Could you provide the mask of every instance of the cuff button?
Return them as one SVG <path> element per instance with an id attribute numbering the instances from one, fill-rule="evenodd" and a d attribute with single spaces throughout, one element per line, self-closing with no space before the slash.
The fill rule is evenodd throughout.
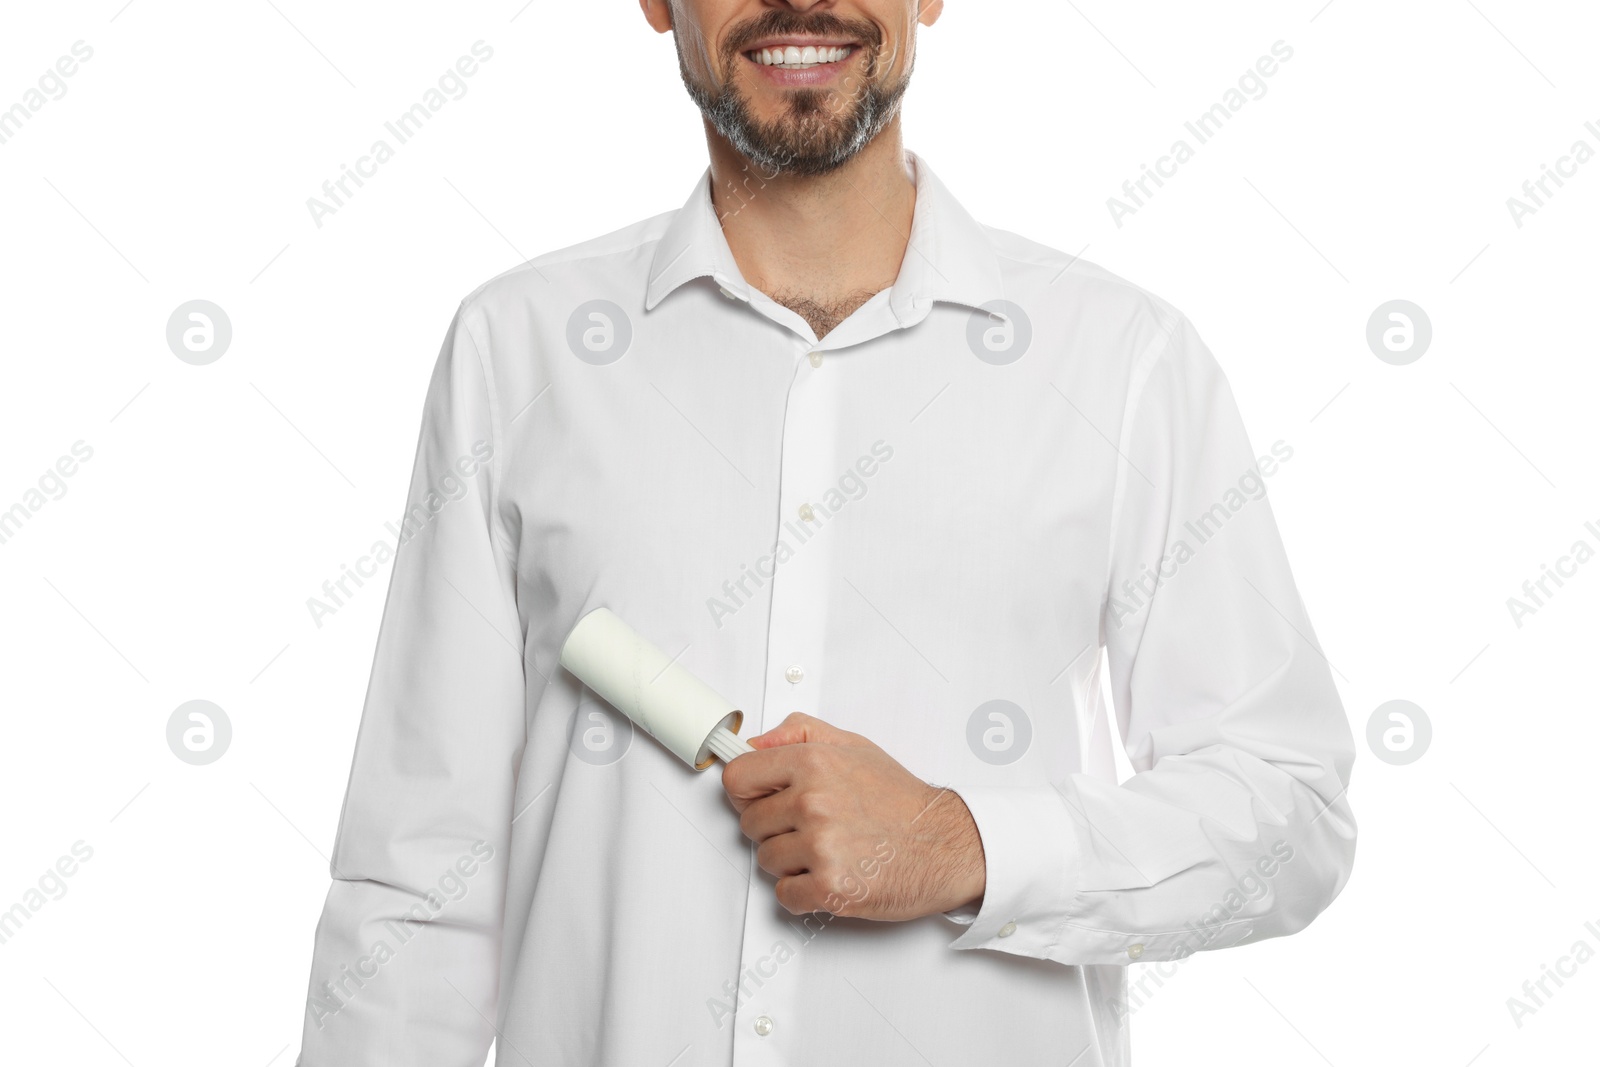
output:
<path id="1" fill-rule="evenodd" d="M 1003 937 L 1008 937 L 1015 933 L 1017 929 L 1017 924 L 1013 921 L 1007 921 L 998 931 L 998 936 Z"/>

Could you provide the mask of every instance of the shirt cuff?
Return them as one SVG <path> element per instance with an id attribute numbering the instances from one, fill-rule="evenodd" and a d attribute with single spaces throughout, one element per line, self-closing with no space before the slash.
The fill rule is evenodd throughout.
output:
<path id="1" fill-rule="evenodd" d="M 1059 795 L 1050 787 L 950 787 L 964 801 L 976 824 L 984 850 L 986 887 L 981 901 L 944 912 L 945 917 L 967 928 L 950 946 L 957 949 L 986 948 L 1043 959 L 1048 958 L 1064 922 L 1070 917 L 1070 902 L 1077 894 L 1075 857 L 1080 854 L 1079 829 Z"/>
<path id="2" fill-rule="evenodd" d="M 962 925 L 968 925 L 972 923 L 979 913 L 979 902 L 970 902 L 942 913 L 945 918 Z"/>
<path id="3" fill-rule="evenodd" d="M 1252 922 L 1227 919 L 1227 910 L 1216 908 L 1183 921 L 1154 921 L 1145 929 L 1116 929 L 1105 912 L 1119 904 L 1127 912 L 1126 894 L 1152 883 L 1124 872 L 1119 875 L 1099 869 L 1086 825 L 1073 816 L 1061 794 L 1049 787 L 950 787 L 966 804 L 978 829 L 985 854 L 986 884 L 983 899 L 940 914 L 966 928 L 949 946 L 955 949 L 989 949 L 1071 965 L 1114 964 L 1179 960 L 1199 950 L 1229 947 L 1253 936 Z M 1165 878 L 1190 862 L 1174 855 L 1156 879 Z"/>

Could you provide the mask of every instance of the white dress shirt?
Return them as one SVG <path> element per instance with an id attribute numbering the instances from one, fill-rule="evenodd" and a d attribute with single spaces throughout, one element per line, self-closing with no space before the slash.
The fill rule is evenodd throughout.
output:
<path id="1" fill-rule="evenodd" d="M 742 280 L 701 175 L 684 207 L 508 270 L 465 297 L 450 327 L 428 393 L 408 503 L 333 857 L 333 883 L 316 933 L 303 1067 L 467 1067 L 498 1037 L 497 1064 L 625 1067 L 1041 1064 L 1104 1067 L 1129 1063 L 1126 966 L 1291 933 L 1307 925 L 1346 884 L 1356 831 L 1345 794 L 1354 752 L 1350 727 L 1292 578 L 1263 484 L 1290 449 L 1252 449 L 1222 371 L 1187 319 L 1162 300 L 1084 261 L 974 221 L 921 160 L 908 154 L 916 182 L 914 225 L 898 277 L 819 341 L 804 320 Z M 558 666 L 559 646 L 581 615 L 605 605 L 744 711 L 746 737 L 800 710 L 872 739 L 919 777 L 957 790 L 972 812 L 983 843 L 988 885 L 980 905 L 898 924 L 785 912 L 712 771 L 696 774 Z M 1119 737 L 1137 773 L 1117 784 L 1112 739 Z"/>

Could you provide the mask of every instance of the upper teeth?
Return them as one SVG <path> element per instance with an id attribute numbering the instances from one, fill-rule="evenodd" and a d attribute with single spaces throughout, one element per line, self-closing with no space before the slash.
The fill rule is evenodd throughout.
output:
<path id="1" fill-rule="evenodd" d="M 762 48 L 754 57 L 761 65 L 775 65 L 803 67 L 839 61 L 849 54 L 850 47 L 821 47 L 807 46 L 803 48 L 793 45 L 785 47 Z"/>

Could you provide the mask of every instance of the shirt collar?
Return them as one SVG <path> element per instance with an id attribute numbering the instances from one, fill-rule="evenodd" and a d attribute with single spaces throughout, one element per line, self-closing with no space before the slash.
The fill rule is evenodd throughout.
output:
<path id="1" fill-rule="evenodd" d="M 935 301 L 947 301 L 974 308 L 1003 297 L 1000 265 L 985 229 L 958 203 L 924 160 L 908 151 L 917 189 L 911 235 L 901 268 L 889 295 L 889 304 L 902 327 L 925 318 Z M 682 209 L 676 213 L 654 251 L 644 305 L 650 311 L 670 293 L 691 279 L 709 276 L 731 297 L 749 300 L 750 287 L 741 275 L 727 242 L 711 198 L 711 171 L 707 166 Z"/>

